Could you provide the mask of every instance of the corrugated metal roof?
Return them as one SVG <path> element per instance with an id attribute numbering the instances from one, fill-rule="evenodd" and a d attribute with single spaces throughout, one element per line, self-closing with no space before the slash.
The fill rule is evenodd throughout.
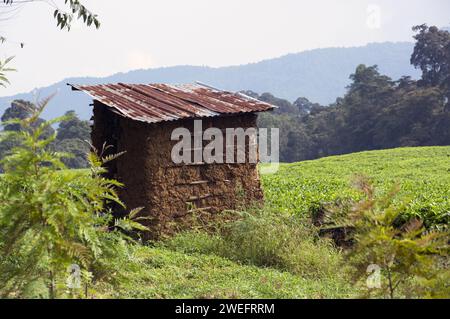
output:
<path id="1" fill-rule="evenodd" d="M 86 93 L 96 100 L 114 109 L 114 111 L 125 117 L 142 122 L 153 123 L 189 118 L 211 117 L 230 114 L 256 112 L 272 110 L 274 106 L 242 94 L 223 91 L 199 83 L 183 85 L 153 84 L 129 84 L 119 83 L 117 84 L 93 85 L 77 85 L 69 84 L 73 90 L 79 90 Z"/>

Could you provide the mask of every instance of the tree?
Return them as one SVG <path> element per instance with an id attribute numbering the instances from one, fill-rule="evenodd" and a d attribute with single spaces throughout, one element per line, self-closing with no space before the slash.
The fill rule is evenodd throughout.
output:
<path id="1" fill-rule="evenodd" d="M 74 111 L 72 110 L 65 113 L 65 117 L 66 119 L 60 122 L 57 132 L 57 138 L 56 136 L 57 141 L 61 141 L 67 139 L 78 139 L 83 141 L 90 139 L 90 134 L 91 130 L 90 125 L 88 121 L 84 121 L 79 119 Z"/>
<path id="2" fill-rule="evenodd" d="M 3 126 L 5 131 L 14 131 L 18 132 L 24 129 L 21 125 L 21 123 L 16 121 L 8 122 L 14 120 L 23 120 L 29 117 L 36 112 L 37 108 L 34 104 L 28 101 L 22 100 L 14 100 L 9 108 L 7 108 L 1 118 L 1 121 L 5 123 Z M 43 139 L 50 137 L 54 134 L 54 130 L 51 126 L 47 126 L 44 130 L 42 134 Z M 38 118 L 32 123 L 33 127 L 38 127 L 46 121 L 42 118 Z"/>
<path id="3" fill-rule="evenodd" d="M 70 156 L 66 156 L 61 159 L 66 166 L 71 169 L 76 169 L 87 168 L 89 165 L 88 159 L 89 149 L 89 144 L 85 141 L 78 139 L 65 139 L 60 141 L 56 141 L 54 148 L 56 152 L 61 152 L 66 154 L 70 154 Z"/>
<path id="4" fill-rule="evenodd" d="M 298 108 L 299 113 L 302 115 L 306 115 L 310 113 L 313 108 L 319 106 L 319 104 L 310 102 L 307 98 L 303 97 L 301 97 L 294 101 L 293 105 Z"/>
<path id="5" fill-rule="evenodd" d="M 450 33 L 444 30 L 440 30 L 434 26 L 429 27 L 425 24 L 414 26 L 412 30 L 418 33 L 413 37 L 416 41 L 411 59 L 411 64 L 422 71 L 422 82 L 425 84 L 435 86 L 440 85 L 448 79 L 450 75 Z"/>
<path id="6" fill-rule="evenodd" d="M 90 125 L 88 121 L 83 121 L 79 119 L 74 111 L 68 111 L 65 115 L 65 120 L 61 121 L 58 128 L 56 138 L 53 146 L 56 151 L 71 154 L 71 156 L 63 158 L 62 161 L 67 167 L 75 169 L 88 167 L 88 162 L 87 157 L 90 148 L 89 144 L 90 136 Z"/>
<path id="7" fill-rule="evenodd" d="M 1 122 L 6 122 L 10 120 L 17 119 L 23 120 L 30 116 L 35 108 L 35 106 L 30 102 L 22 100 L 16 100 L 12 102 L 10 107 L 6 109 L 4 113 L 1 118 Z M 21 129 L 20 124 L 16 123 L 12 124 L 8 124 L 4 125 L 4 129 L 8 131 L 20 131 Z"/>
<path id="8" fill-rule="evenodd" d="M 264 93 L 259 96 L 259 100 L 278 106 L 278 108 L 273 111 L 275 114 L 279 114 L 288 113 L 294 115 L 296 115 L 300 113 L 297 107 L 293 105 L 288 101 L 287 100 L 278 98 L 269 93 L 265 92 L 267 93 Z"/>
<path id="9" fill-rule="evenodd" d="M 3 128 L 5 132 L 19 132 L 25 129 L 25 128 L 21 126 L 21 123 L 13 120 L 24 120 L 30 117 L 36 110 L 36 106 L 32 103 L 27 101 L 21 100 L 16 100 L 12 102 L 10 107 L 6 109 L 4 113 L 1 118 L 1 121 L 4 122 Z M 12 150 L 20 145 L 20 140 L 15 135 L 11 135 L 10 139 L 0 140 L 0 160 L 12 152 Z M 54 133 L 54 129 L 50 126 L 46 126 L 42 134 L 41 138 L 44 139 L 51 137 Z M 38 117 L 32 124 L 34 128 L 38 127 L 46 121 Z M 2 170 L 0 164 L 0 173 Z"/>
<path id="10" fill-rule="evenodd" d="M 372 66 L 359 65 L 356 69 L 354 73 L 349 76 L 352 81 L 348 88 L 348 91 L 341 102 L 341 109 L 344 121 L 339 129 L 339 134 L 341 141 L 346 140 L 348 147 L 344 152 L 350 152 L 364 150 L 376 149 L 374 138 L 374 126 L 384 107 L 391 105 L 394 89 L 394 82 L 388 77 L 379 73 L 376 65 Z"/>
<path id="11" fill-rule="evenodd" d="M 444 92 L 446 96 L 446 109 L 450 109 L 450 32 L 438 29 L 435 25 L 429 27 L 425 24 L 424 24 L 413 27 L 413 31 L 418 32 L 414 37 L 416 41 L 413 53 L 411 57 L 411 64 L 422 71 L 422 77 L 419 84 L 423 85 L 440 87 Z"/>

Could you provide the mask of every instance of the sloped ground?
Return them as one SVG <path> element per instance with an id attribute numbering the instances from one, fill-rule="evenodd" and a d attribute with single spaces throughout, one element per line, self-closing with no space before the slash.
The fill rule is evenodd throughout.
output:
<path id="1" fill-rule="evenodd" d="M 292 274 L 274 269 L 240 265 L 224 258 L 199 254 L 190 255 L 163 249 L 144 247 L 139 247 L 134 253 L 132 258 L 133 262 L 128 267 L 118 288 L 104 284 L 98 285 L 96 297 L 101 298 L 344 298 L 350 295 L 351 290 L 350 286 L 344 287 L 334 282 L 325 282 L 312 279 L 308 280 Z"/>

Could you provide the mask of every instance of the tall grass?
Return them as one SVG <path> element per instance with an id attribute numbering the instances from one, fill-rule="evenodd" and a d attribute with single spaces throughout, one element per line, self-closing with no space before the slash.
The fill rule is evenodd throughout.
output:
<path id="1" fill-rule="evenodd" d="M 238 220 L 219 226 L 216 232 L 210 233 L 201 230 L 185 232 L 163 242 L 163 246 L 175 251 L 191 254 L 213 254 L 243 264 L 275 268 L 308 278 L 315 279 L 333 279 L 341 281 L 346 281 L 345 274 L 341 271 L 343 264 L 341 253 L 329 240 L 319 237 L 315 228 L 307 221 L 295 216 L 288 216 L 264 210 L 248 213 L 239 213 L 240 217 Z"/>

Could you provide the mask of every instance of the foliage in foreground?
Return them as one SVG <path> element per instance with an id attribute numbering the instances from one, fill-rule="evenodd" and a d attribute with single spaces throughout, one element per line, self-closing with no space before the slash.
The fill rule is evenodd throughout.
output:
<path id="1" fill-rule="evenodd" d="M 15 71 L 15 69 L 8 67 L 8 65 L 14 57 L 10 57 L 3 61 L 0 60 L 0 87 L 4 87 L 8 84 L 10 83 L 6 75 L 6 73 L 10 72 Z"/>
<path id="2" fill-rule="evenodd" d="M 115 250 L 123 240 L 123 234 L 116 229 L 121 228 L 128 230 L 134 227 L 144 228 L 128 218 L 121 220 L 114 220 L 107 206 L 111 201 L 120 204 L 115 188 L 122 186 L 116 181 L 101 177 L 104 170 L 101 166 L 105 161 L 93 154 L 88 155 L 92 174 L 63 174 L 65 167 L 61 160 L 65 154 L 50 151 L 48 146 L 56 138 L 54 134 L 48 137 L 42 137 L 48 127 L 61 119 L 35 124 L 48 101 L 47 100 L 38 105 L 30 118 L 12 120 L 5 124 L 19 124 L 23 129 L 19 131 L 6 131 L 2 133 L 2 139 L 19 141 L 11 154 L 2 160 L 4 172 L 0 181 L 0 295 L 4 297 L 28 297 L 38 291 L 40 297 L 52 298 L 65 296 L 67 288 L 70 295 L 81 290 L 70 290 L 82 284 L 87 288 L 92 278 L 92 270 L 101 259 L 108 258 L 108 254 L 113 255 Z M 71 285 L 67 285 L 67 278 L 75 280 Z M 35 287 L 47 287 L 40 290 Z"/>
<path id="3" fill-rule="evenodd" d="M 356 181 L 357 188 L 365 193 L 365 199 L 353 204 L 349 209 L 337 209 L 331 212 L 328 217 L 335 220 L 338 225 L 348 230 L 353 238 L 354 244 L 348 252 L 348 262 L 355 267 L 353 274 L 357 284 L 362 278 L 364 290 L 370 296 L 378 296 L 394 298 L 399 296 L 416 297 L 436 297 L 447 298 L 450 294 L 450 287 L 448 283 L 450 272 L 446 266 L 449 260 L 448 229 L 426 231 L 421 220 L 417 218 L 411 219 L 406 222 L 402 220 L 402 206 L 392 204 L 398 191 L 395 187 L 386 195 L 376 198 L 374 187 L 366 177 L 359 177 Z M 368 272 L 372 272 L 370 278 L 373 282 L 367 282 Z"/>

